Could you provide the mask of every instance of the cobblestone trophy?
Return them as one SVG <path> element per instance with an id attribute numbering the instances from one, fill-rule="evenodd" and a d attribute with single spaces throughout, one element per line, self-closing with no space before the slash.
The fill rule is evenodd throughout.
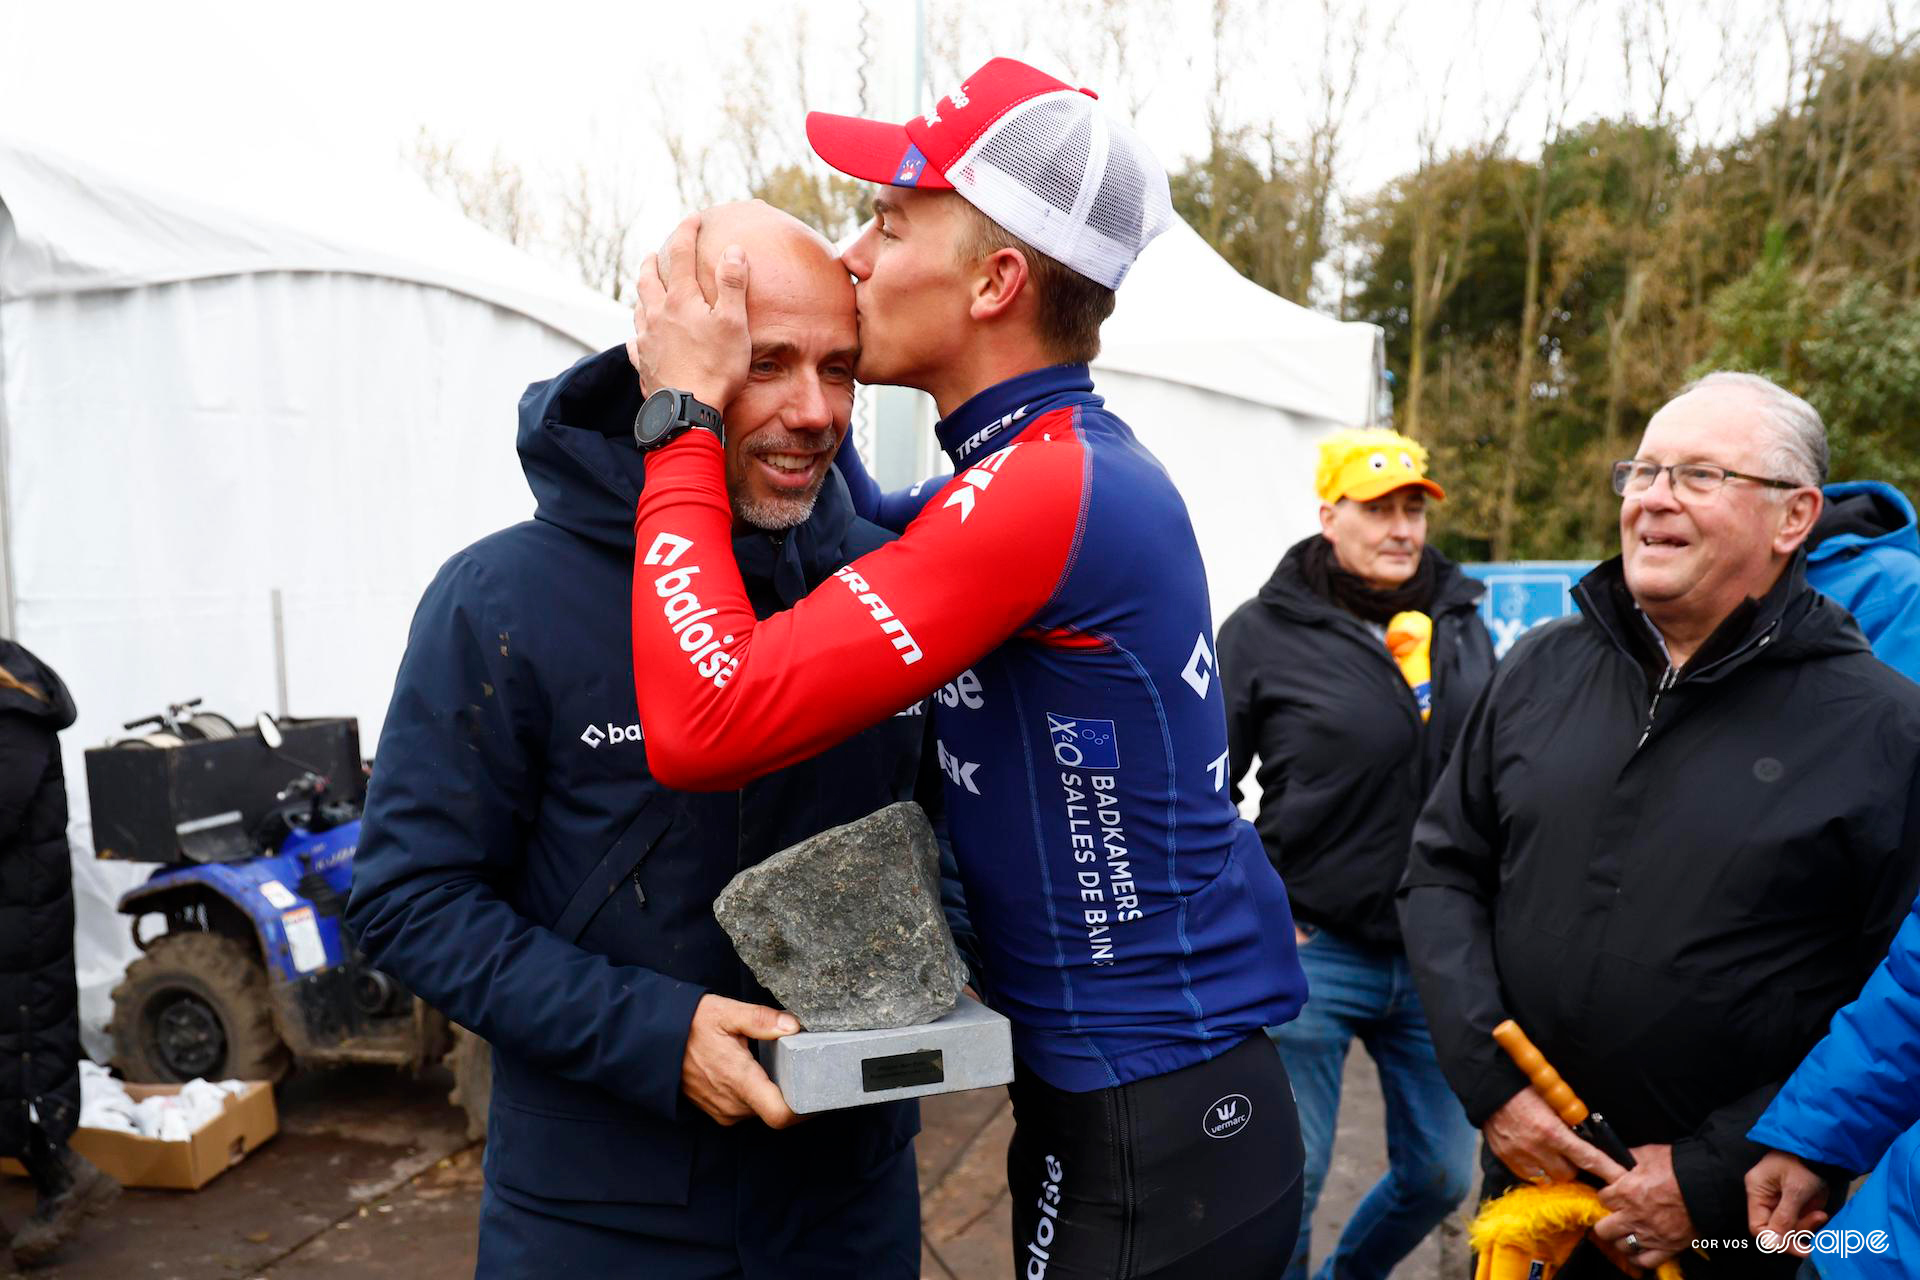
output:
<path id="1" fill-rule="evenodd" d="M 758 1045 L 762 1062 L 796 1114 L 1004 1084 L 1012 1078 L 1010 1024 L 963 993 L 966 973 L 941 910 L 938 851 L 931 826 L 920 806 L 903 802 L 810 838 L 737 875 L 714 902 L 715 915 L 758 980 L 803 1024 L 803 1032 Z"/>

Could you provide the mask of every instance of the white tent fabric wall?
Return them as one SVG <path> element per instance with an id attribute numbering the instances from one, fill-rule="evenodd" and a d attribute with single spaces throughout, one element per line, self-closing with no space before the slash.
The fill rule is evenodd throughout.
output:
<path id="1" fill-rule="evenodd" d="M 1215 632 L 1227 615 L 1258 591 L 1287 547 L 1316 528 L 1317 501 L 1311 488 L 1318 436 L 1332 425 L 1287 418 L 1264 405 L 1136 374 L 1098 370 L 1095 386 L 1164 466 L 1185 499 L 1204 560 Z"/>
<path id="2" fill-rule="evenodd" d="M 12 633 L 62 673 L 78 701 L 80 721 L 61 737 L 71 805 L 84 1037 L 90 1054 L 104 1054 L 109 993 L 135 952 L 114 901 L 152 869 L 93 858 L 82 752 L 118 733 L 121 723 L 188 697 L 243 721 L 277 701 L 271 592 L 282 592 L 289 712 L 358 716 L 363 752 L 373 753 L 414 603 L 439 564 L 468 541 L 530 516 L 533 504 L 514 451 L 515 406 L 527 383 L 559 371 L 592 348 L 616 343 L 630 322 L 623 310 L 491 241 L 466 254 L 471 228 L 454 210 L 402 201 L 408 237 L 361 251 L 349 240 L 312 255 L 304 237 L 258 218 L 236 259 L 198 211 L 144 186 L 130 208 L 107 178 L 105 191 L 70 179 L 89 170 L 32 155 L 46 183 L 27 174 L 24 148 L 0 146 L 0 428 L 5 438 L 6 563 L 13 606 Z M 446 220 L 436 263 L 408 259 L 435 213 Z M 196 243 L 216 251 L 212 261 L 193 258 Z"/>

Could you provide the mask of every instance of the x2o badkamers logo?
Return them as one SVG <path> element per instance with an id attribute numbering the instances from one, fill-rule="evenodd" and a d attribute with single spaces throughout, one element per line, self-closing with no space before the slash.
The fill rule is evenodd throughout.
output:
<path id="1" fill-rule="evenodd" d="M 1062 715 L 1054 712 L 1046 712 L 1048 730 L 1054 757 L 1057 763 L 1068 768 L 1082 768 L 1092 770 L 1117 770 L 1119 762 L 1115 722 Z"/>

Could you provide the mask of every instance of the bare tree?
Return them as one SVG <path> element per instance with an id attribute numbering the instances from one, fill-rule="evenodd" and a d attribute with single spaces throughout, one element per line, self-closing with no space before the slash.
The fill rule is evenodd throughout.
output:
<path id="1" fill-rule="evenodd" d="M 716 191 L 709 150 L 690 144 L 677 97 L 663 80 L 655 79 L 652 88 L 659 124 L 658 137 L 669 158 L 680 207 L 687 209 L 705 208 L 716 202 Z"/>
<path id="2" fill-rule="evenodd" d="M 1538 353 L 1546 310 L 1542 293 L 1542 277 L 1554 152 L 1560 141 L 1585 64 L 1581 54 L 1585 34 L 1578 21 L 1588 6 L 1586 0 L 1574 0 L 1564 24 L 1548 11 L 1546 0 L 1534 0 L 1533 12 L 1539 43 L 1543 119 L 1539 155 L 1528 190 L 1509 182 L 1509 196 L 1525 237 L 1526 260 L 1523 303 L 1498 512 L 1492 548 L 1494 559 L 1506 559 L 1512 551 L 1519 476 L 1525 466 L 1535 390 Z"/>
<path id="3" fill-rule="evenodd" d="M 529 247 L 540 232 L 532 195 L 523 172 L 497 150 L 486 167 L 470 168 L 459 157 L 457 144 L 440 141 L 423 124 L 416 137 L 410 162 L 432 191 L 455 202 L 465 215 L 515 246 Z"/>
<path id="4" fill-rule="evenodd" d="M 1437 81 L 1424 79 L 1431 64 L 1429 51 L 1401 48 L 1401 55 L 1410 83 L 1422 86 L 1420 114 L 1416 125 L 1417 164 L 1401 188 L 1410 232 L 1409 331 L 1409 366 L 1402 427 L 1413 438 L 1422 437 L 1430 358 L 1427 348 L 1438 316 L 1463 279 L 1479 211 L 1476 199 L 1449 200 L 1447 185 L 1439 181 L 1443 169 L 1460 170 L 1470 188 L 1479 169 L 1497 160 L 1504 151 L 1509 124 L 1522 99 L 1518 93 L 1501 108 L 1482 100 L 1481 140 L 1449 154 L 1444 141 L 1453 86 L 1462 72 L 1458 56 L 1443 63 Z M 1477 3 L 1470 12 L 1465 34 L 1469 47 L 1476 43 L 1480 14 Z"/>
<path id="5" fill-rule="evenodd" d="M 585 164 L 577 165 L 573 180 L 562 195 L 563 226 L 562 246 L 584 282 L 620 302 L 626 299 L 626 283 L 634 279 L 640 264 L 631 244 L 632 227 L 639 212 L 639 201 L 631 184 L 599 177 Z"/>
<path id="6" fill-rule="evenodd" d="M 1176 10 L 1173 0 L 1068 0 L 1056 10 L 1051 45 L 1059 60 L 1079 82 L 1094 87 L 1108 106 L 1133 123 L 1161 84 L 1158 70 L 1168 50 L 1175 46 Z"/>

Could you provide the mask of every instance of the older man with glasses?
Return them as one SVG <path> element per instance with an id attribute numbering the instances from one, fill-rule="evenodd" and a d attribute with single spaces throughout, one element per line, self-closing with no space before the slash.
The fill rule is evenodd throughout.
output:
<path id="1" fill-rule="evenodd" d="M 1748 1236 L 1742 1177 L 1764 1151 L 1746 1135 L 1775 1092 L 1873 970 L 1920 883 L 1920 689 L 1875 659 L 1849 614 L 1805 584 L 1803 544 L 1820 513 L 1827 455 L 1823 423 L 1807 403 L 1757 376 L 1716 372 L 1694 383 L 1652 417 L 1634 458 L 1614 464 L 1622 549 L 1575 588 L 1579 614 L 1526 634 L 1479 699 L 1419 824 L 1400 900 L 1405 940 L 1443 1070 L 1482 1135 L 1486 1192 L 1589 1176 L 1607 1213 L 1559 1274 L 1564 1280 L 1650 1267 L 1681 1254 L 1688 1278 L 1792 1276 L 1799 1259 L 1763 1253 Z M 1572 1133 L 1495 1044 L 1490 1032 L 1512 1018 L 1632 1151 L 1630 1171 Z"/>

